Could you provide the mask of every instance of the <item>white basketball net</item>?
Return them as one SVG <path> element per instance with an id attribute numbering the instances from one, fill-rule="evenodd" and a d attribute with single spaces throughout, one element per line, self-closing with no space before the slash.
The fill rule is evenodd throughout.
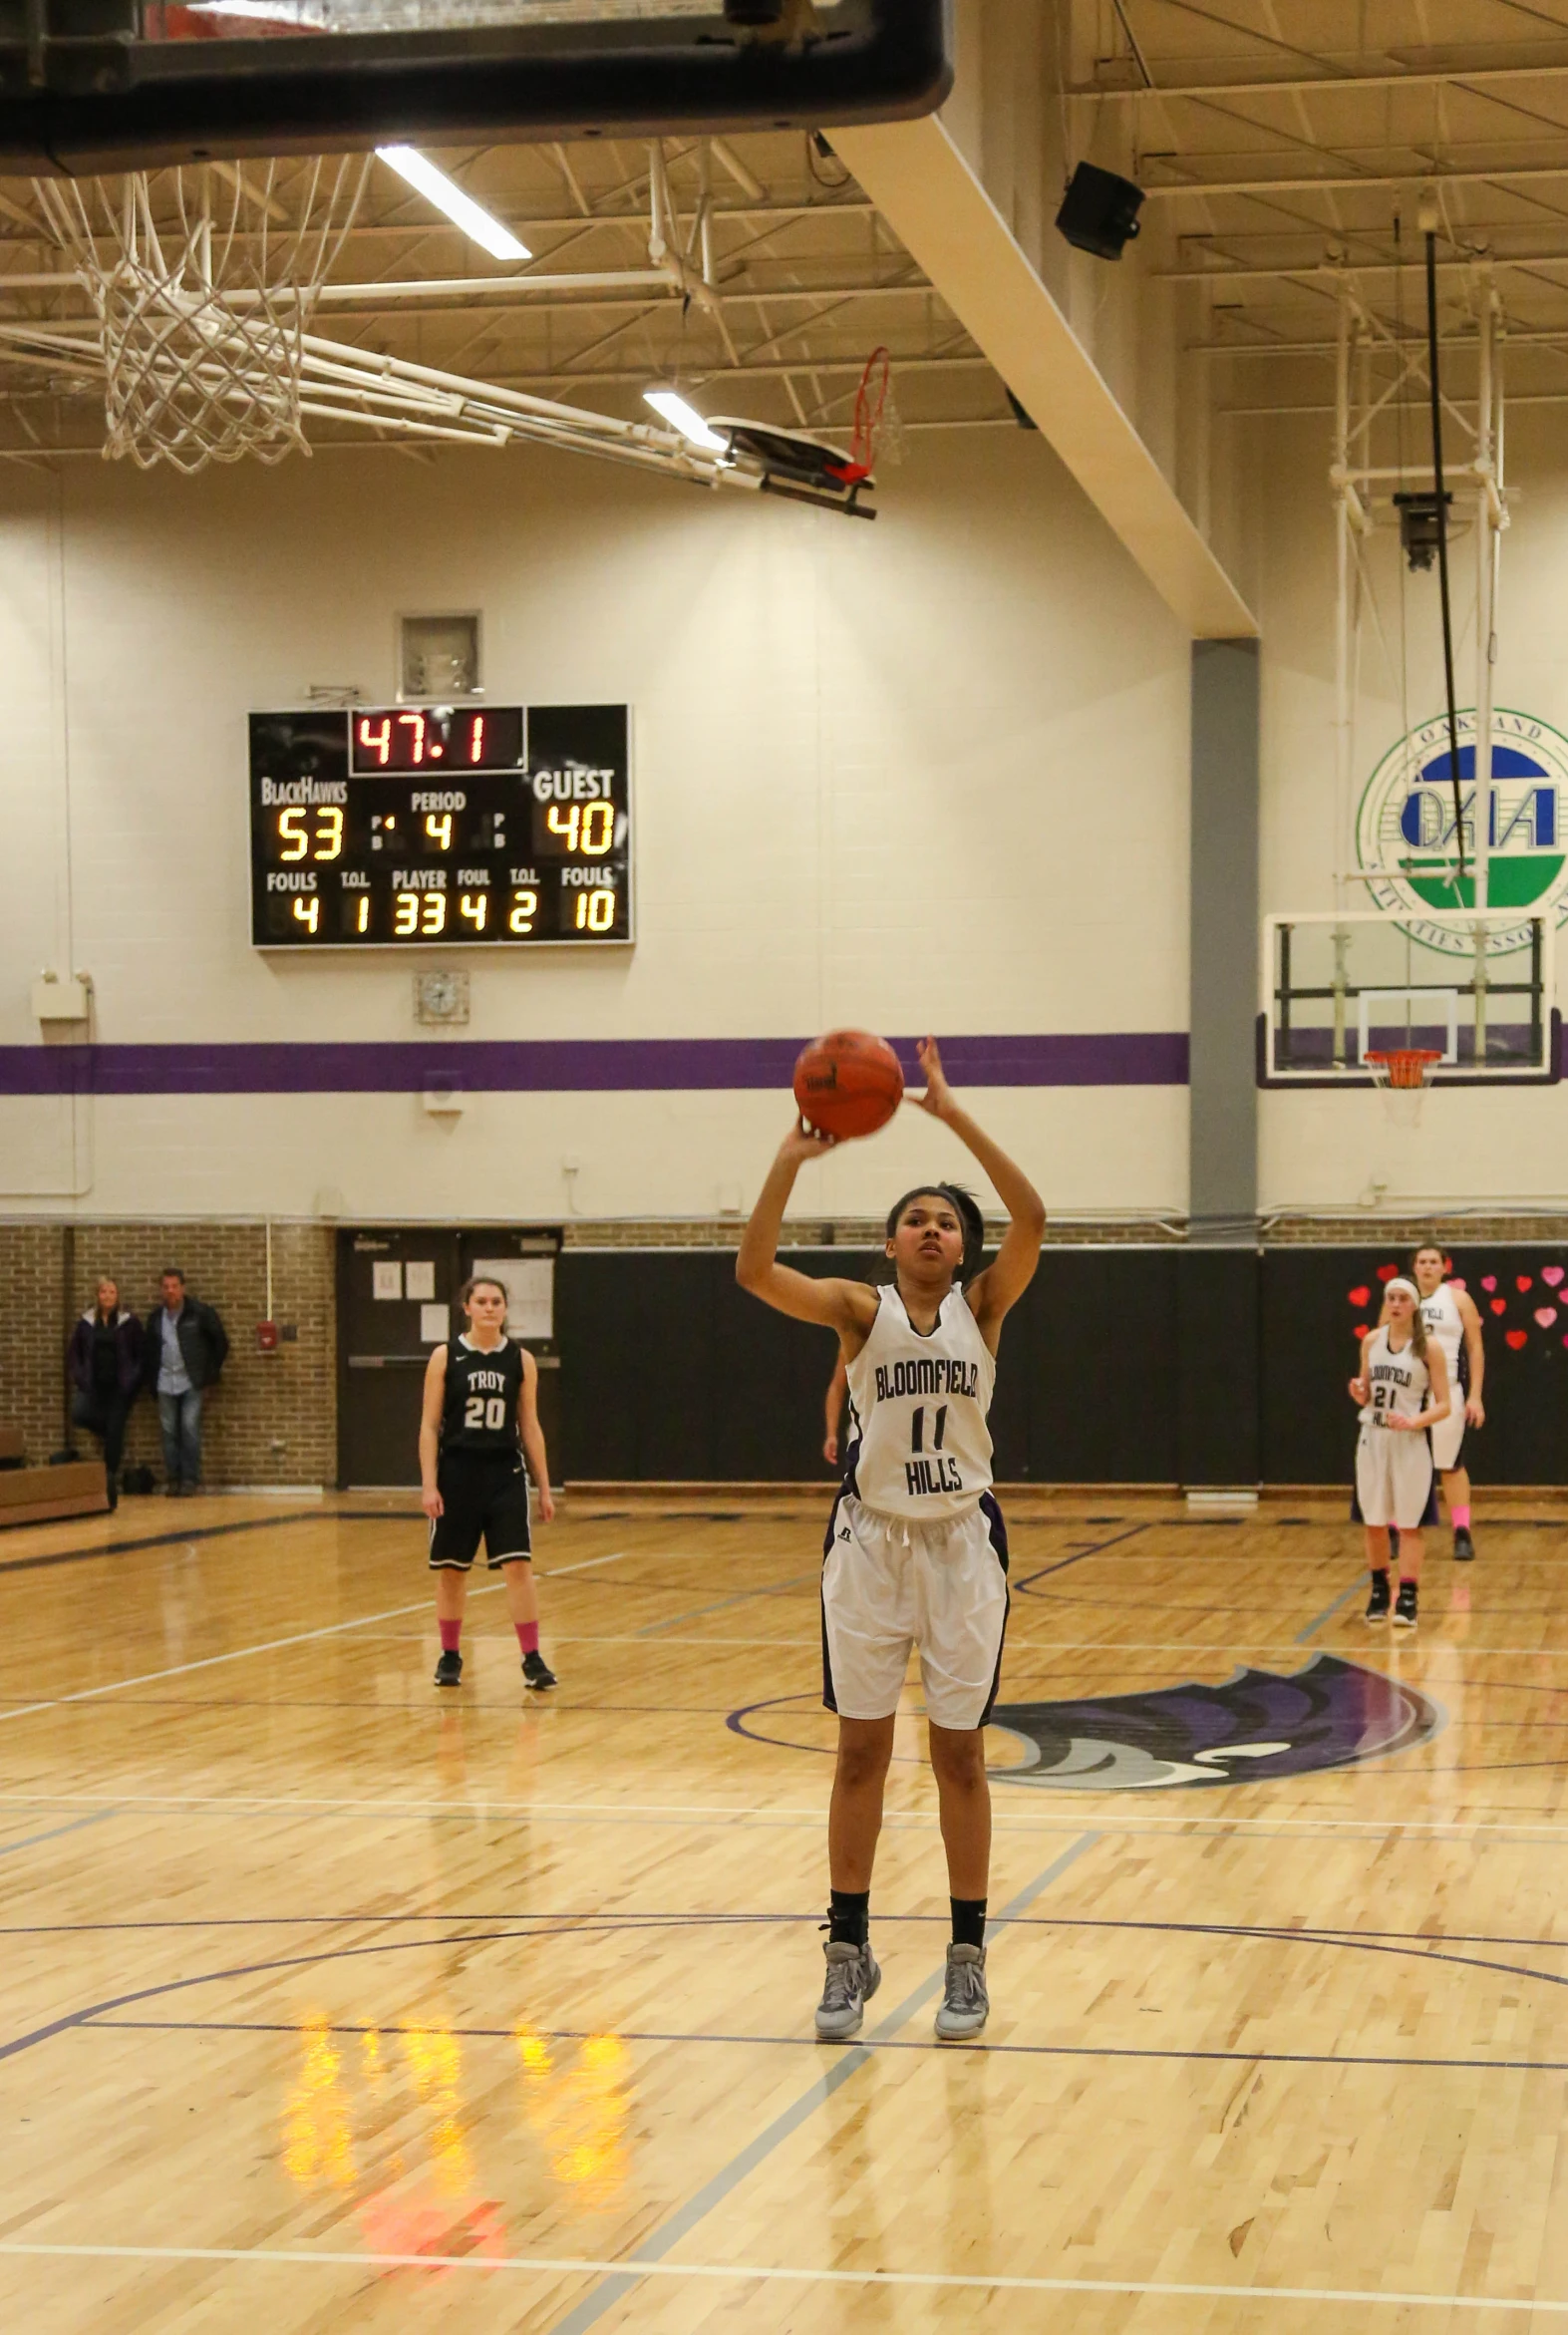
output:
<path id="1" fill-rule="evenodd" d="M 300 421 L 303 346 L 319 288 L 353 223 L 372 163 L 368 157 L 305 164 L 280 200 L 277 166 L 206 165 L 108 181 L 34 181 L 40 208 L 92 297 L 100 325 L 106 396 L 106 456 L 151 468 L 162 461 L 185 473 L 251 456 L 275 464 L 292 451 L 309 452 Z"/>

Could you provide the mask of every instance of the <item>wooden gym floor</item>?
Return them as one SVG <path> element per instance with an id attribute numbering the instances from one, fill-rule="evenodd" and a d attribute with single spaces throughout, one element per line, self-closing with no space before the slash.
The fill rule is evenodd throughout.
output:
<path id="1" fill-rule="evenodd" d="M 389 2330 L 1147 2330 L 1156 2335 L 1561 2326 L 1568 2318 L 1567 1516 L 1540 1505 L 1478 1511 L 1479 1562 L 1454 1568 L 1438 1535 L 1414 1643 L 1363 1627 L 1357 1538 L 1334 1501 L 1196 1521 L 1170 1501 L 1045 1501 L 1013 1517 L 1015 1600 L 999 1733 L 991 2025 L 981 2048 L 936 2047 L 930 2025 L 946 1933 L 944 1869 L 911 1686 L 872 1911 L 885 1977 L 858 2048 L 814 2044 L 829 1731 L 816 1703 L 819 1507 L 789 1515 L 571 1511 L 543 1540 L 544 1644 L 563 1681 L 550 1700 L 525 1699 L 499 1593 L 473 1599 L 464 1688 L 438 1695 L 421 1521 L 354 1496 L 320 1504 L 216 1499 L 17 1531 L 0 1538 L 0 1859 L 4 1863 L 0 2305 L 25 2335 Z M 1026 1703 L 1077 1703 L 1091 1786 L 1030 1782 Z M 1323 1768 L 1376 1740 L 1391 1711 L 1415 1716 L 1410 1749 Z M 1123 1790 L 1093 1782 L 1106 1734 L 1125 1740 Z M 1246 1672 L 1227 1704 L 1169 1692 Z M 1138 1697 L 1102 1725 L 1084 1703 Z"/>

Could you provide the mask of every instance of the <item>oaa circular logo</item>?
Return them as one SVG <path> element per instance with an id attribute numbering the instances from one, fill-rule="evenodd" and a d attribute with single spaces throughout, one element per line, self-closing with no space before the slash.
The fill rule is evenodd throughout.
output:
<path id="1" fill-rule="evenodd" d="M 1415 920 L 1423 944 L 1457 956 L 1474 952 L 1471 934 L 1422 921 L 1423 909 L 1460 910 L 1475 906 L 1474 873 L 1458 879 L 1454 843 L 1454 809 L 1446 716 L 1440 716 L 1411 731 L 1382 759 L 1363 794 L 1354 835 L 1360 867 L 1373 878 L 1366 889 L 1377 908 Z M 1559 925 L 1568 917 L 1568 739 L 1535 717 L 1506 709 L 1493 709 L 1490 802 L 1486 808 L 1487 909 L 1551 915 Z M 1473 862 L 1477 830 L 1474 711 L 1458 712 L 1459 786 L 1466 857 Z M 1488 934 L 1488 954 L 1503 954 L 1526 944 L 1527 925 L 1511 930 L 1500 927 Z"/>

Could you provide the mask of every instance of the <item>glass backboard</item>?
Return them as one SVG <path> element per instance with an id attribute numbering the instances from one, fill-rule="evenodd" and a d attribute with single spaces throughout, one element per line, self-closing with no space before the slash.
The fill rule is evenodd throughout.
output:
<path id="1" fill-rule="evenodd" d="M 1430 1084 L 1554 1083 L 1560 1075 L 1559 1017 L 1555 1006 L 1553 918 L 1510 911 L 1435 911 L 1406 918 L 1362 910 L 1265 918 L 1259 1076 L 1264 1086 L 1354 1087 L 1376 1083 L 1369 1054 L 1423 1049 L 1438 1056 L 1427 1071 Z"/>
<path id="2" fill-rule="evenodd" d="M 106 172 L 214 158 L 348 151 L 401 140 L 503 141 L 799 127 L 906 118 L 934 111 L 951 87 L 948 0 L 0 0 L 0 167 L 18 171 Z"/>

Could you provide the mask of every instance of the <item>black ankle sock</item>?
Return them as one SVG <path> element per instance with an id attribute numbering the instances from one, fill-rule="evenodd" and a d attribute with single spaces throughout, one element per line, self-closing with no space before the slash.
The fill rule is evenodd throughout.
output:
<path id="1" fill-rule="evenodd" d="M 951 1897 L 950 1901 L 952 1920 L 952 1939 L 955 1944 L 968 1944 L 979 1948 L 984 1946 L 987 1899 L 967 1900 Z"/>
<path id="2" fill-rule="evenodd" d="M 852 1892 L 830 1889 L 829 1926 L 829 1942 L 846 1942 L 862 1947 L 868 1942 L 868 1921 L 869 1891 Z"/>

